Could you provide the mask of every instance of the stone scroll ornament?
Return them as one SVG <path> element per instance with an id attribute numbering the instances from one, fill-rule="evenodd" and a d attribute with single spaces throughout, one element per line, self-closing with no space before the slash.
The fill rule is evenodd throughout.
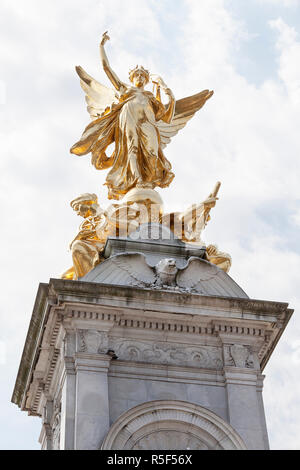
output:
<path id="1" fill-rule="evenodd" d="M 172 344 L 161 342 L 154 343 L 145 341 L 129 340 L 122 338 L 109 338 L 107 333 L 91 330 L 77 330 L 77 351 L 82 353 L 95 354 L 106 354 L 110 352 L 115 353 L 114 358 L 125 361 L 131 361 L 156 364 L 169 365 L 177 365 L 221 370 L 223 366 L 223 362 L 221 349 L 217 347 L 205 346 L 201 347 L 197 346 L 189 346 L 176 343 Z"/>
<path id="2" fill-rule="evenodd" d="M 108 198 L 117 200 L 104 210 L 98 203 L 97 196 L 93 193 L 86 193 L 74 199 L 70 204 L 76 213 L 84 218 L 78 233 L 70 245 L 74 265 L 61 275 L 65 279 L 79 279 L 84 276 L 103 260 L 102 253 L 108 236 L 126 237 L 144 223 L 158 223 L 168 226 L 179 240 L 189 244 L 205 245 L 201 239 L 201 233 L 210 219 L 209 211 L 215 206 L 220 182 L 206 200 L 198 204 L 194 204 L 184 212 L 164 213 L 162 200 L 155 187 L 165 188 L 169 186 L 174 177 L 170 163 L 164 155 L 163 150 L 171 140 L 204 105 L 214 92 L 207 89 L 191 96 L 176 101 L 173 93 L 160 76 L 151 74 L 142 66 L 137 66 L 129 72 L 130 85 L 120 79 L 110 66 L 104 47 L 109 38 L 106 31 L 102 37 L 100 44 L 100 56 L 103 69 L 114 88 L 109 88 L 99 83 L 79 66 L 75 67 L 86 96 L 87 108 L 92 121 L 85 129 L 80 140 L 71 147 L 71 153 L 78 156 L 91 154 L 92 163 L 97 170 L 109 169 L 105 184 L 108 189 Z M 226 253 L 220 252 L 216 245 L 208 245 L 206 252 L 206 259 L 227 272 L 231 265 L 231 257 Z M 144 89 L 150 81 L 153 85 L 153 92 Z M 109 157 L 106 152 L 111 144 L 114 149 Z"/>
<path id="3" fill-rule="evenodd" d="M 59 450 L 60 448 L 60 444 L 61 424 L 61 404 L 60 404 L 55 408 L 54 415 L 54 416 L 52 428 L 52 442 L 53 450 Z"/>
<path id="4" fill-rule="evenodd" d="M 109 350 L 108 338 L 107 333 L 93 330 L 77 330 L 77 346 L 76 348 L 78 352 L 97 354 L 104 354 Z"/>
<path id="5" fill-rule="evenodd" d="M 223 366 L 222 354 L 220 348 L 214 347 L 198 347 L 188 346 L 181 344 L 172 344 L 160 342 L 155 344 L 155 343 L 125 340 L 114 340 L 112 347 L 117 354 L 120 360 L 129 360 L 138 362 L 168 365 L 176 365 L 221 370 Z"/>
<path id="6" fill-rule="evenodd" d="M 239 344 L 233 344 L 235 345 L 226 346 L 224 351 L 225 361 L 225 365 L 229 366 L 233 366 L 241 368 L 254 368 L 255 364 L 254 358 L 250 348 Z"/>

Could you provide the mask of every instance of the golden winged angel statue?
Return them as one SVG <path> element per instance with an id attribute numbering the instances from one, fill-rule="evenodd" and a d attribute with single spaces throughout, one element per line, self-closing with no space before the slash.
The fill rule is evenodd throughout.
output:
<path id="1" fill-rule="evenodd" d="M 141 66 L 137 66 L 128 73 L 132 85 L 124 84 L 110 67 L 104 48 L 105 43 L 110 39 L 106 32 L 102 37 L 100 45 L 100 53 L 103 69 L 116 90 L 107 88 L 91 77 L 80 67 L 76 67 L 83 90 L 86 94 L 87 108 L 92 120 L 84 131 L 80 140 L 71 147 L 71 153 L 81 156 L 92 152 L 92 163 L 98 170 L 111 168 L 106 179 L 109 199 L 120 199 L 131 189 L 137 187 L 143 188 L 168 187 L 174 177 L 170 163 L 163 154 L 163 149 L 170 141 L 173 136 L 177 134 L 212 95 L 213 91 L 205 90 L 192 96 L 176 101 L 172 92 L 160 76 L 150 75 L 148 71 Z M 151 92 L 144 89 L 145 85 L 151 80 L 156 86 L 156 96 Z M 114 150 L 111 156 L 107 156 L 106 151 L 107 147 L 114 142 Z M 161 98 L 161 89 L 166 94 L 168 104 L 163 104 Z"/>

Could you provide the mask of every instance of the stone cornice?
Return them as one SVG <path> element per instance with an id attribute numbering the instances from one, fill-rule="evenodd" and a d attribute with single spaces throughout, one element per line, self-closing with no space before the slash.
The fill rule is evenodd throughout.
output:
<path id="1" fill-rule="evenodd" d="M 22 356 L 14 389 L 11 401 L 21 407 L 24 400 L 24 392 L 28 387 L 36 351 L 39 344 L 39 341 L 42 330 L 45 323 L 45 318 L 47 315 L 49 306 L 48 301 L 49 285 L 42 283 L 39 286 L 36 298 L 30 323 L 23 350 Z"/>
<path id="2" fill-rule="evenodd" d="M 198 294 L 185 294 L 176 292 L 107 285 L 92 283 L 51 279 L 49 285 L 43 283 L 39 287 L 12 399 L 18 406 L 32 414 L 40 415 L 39 406 L 42 393 L 49 392 L 58 361 L 64 330 L 93 329 L 107 332 L 113 338 L 118 338 L 123 330 L 129 332 L 129 336 L 143 337 L 143 331 L 150 331 L 157 338 L 161 335 L 168 337 L 168 341 L 199 344 L 209 337 L 209 344 L 221 347 L 223 343 L 237 342 L 251 346 L 258 352 L 261 368 L 263 370 L 293 311 L 288 308 L 288 303 L 283 303 L 248 299 L 226 298 L 202 296 Z"/>
<path id="3" fill-rule="evenodd" d="M 227 313 L 227 318 L 237 318 L 273 321 L 283 320 L 288 309 L 288 303 L 252 299 L 234 298 L 211 296 L 207 296 L 160 289 L 150 289 L 127 286 L 117 286 L 105 284 L 99 284 L 91 282 L 73 281 L 57 279 L 50 279 L 50 292 L 53 299 L 55 298 L 58 305 L 67 302 L 79 301 L 91 305 L 108 305 L 116 308 L 123 306 L 134 308 L 140 308 L 139 304 L 142 300 L 147 310 L 167 311 L 174 312 L 174 304 L 177 308 L 177 313 L 190 313 L 195 314 L 195 308 L 206 308 L 210 316 L 212 310 L 216 311 L 215 316 L 218 316 L 218 310 L 225 310 Z M 186 300 L 188 300 L 189 307 L 187 307 Z M 172 300 L 172 306 L 170 306 L 170 300 Z"/>

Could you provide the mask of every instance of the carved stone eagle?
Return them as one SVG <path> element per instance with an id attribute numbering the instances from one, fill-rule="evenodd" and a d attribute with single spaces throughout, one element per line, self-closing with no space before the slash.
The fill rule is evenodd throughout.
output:
<path id="1" fill-rule="evenodd" d="M 215 265 L 197 257 L 190 257 L 184 267 L 177 268 L 175 258 L 162 258 L 155 266 L 151 266 L 147 263 L 145 255 L 141 253 L 126 253 L 113 256 L 108 259 L 97 266 L 85 276 L 81 280 L 100 283 L 124 286 L 134 286 L 144 288 L 164 288 L 180 290 L 205 295 L 248 298 L 247 294 L 241 289 L 229 275 Z"/>

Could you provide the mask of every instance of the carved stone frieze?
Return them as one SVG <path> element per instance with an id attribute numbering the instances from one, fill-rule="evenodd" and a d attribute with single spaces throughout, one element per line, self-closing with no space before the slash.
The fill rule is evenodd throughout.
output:
<path id="1" fill-rule="evenodd" d="M 128 340 L 121 338 L 108 338 L 107 333 L 91 330 L 77 330 L 77 352 L 84 352 L 92 354 L 100 354 L 107 353 L 108 350 L 113 350 L 120 360 L 158 364 L 186 366 L 197 367 L 222 370 L 223 362 L 221 349 L 216 347 L 198 347 L 188 346 L 180 344 L 159 342 L 155 343 L 151 342 L 132 340 Z"/>
<path id="2" fill-rule="evenodd" d="M 188 346 L 180 344 L 159 342 L 154 343 L 131 340 L 117 339 L 111 339 L 110 344 L 110 348 L 114 350 L 120 360 L 159 364 L 185 366 L 222 370 L 223 364 L 221 348 L 207 346 L 199 347 Z"/>

